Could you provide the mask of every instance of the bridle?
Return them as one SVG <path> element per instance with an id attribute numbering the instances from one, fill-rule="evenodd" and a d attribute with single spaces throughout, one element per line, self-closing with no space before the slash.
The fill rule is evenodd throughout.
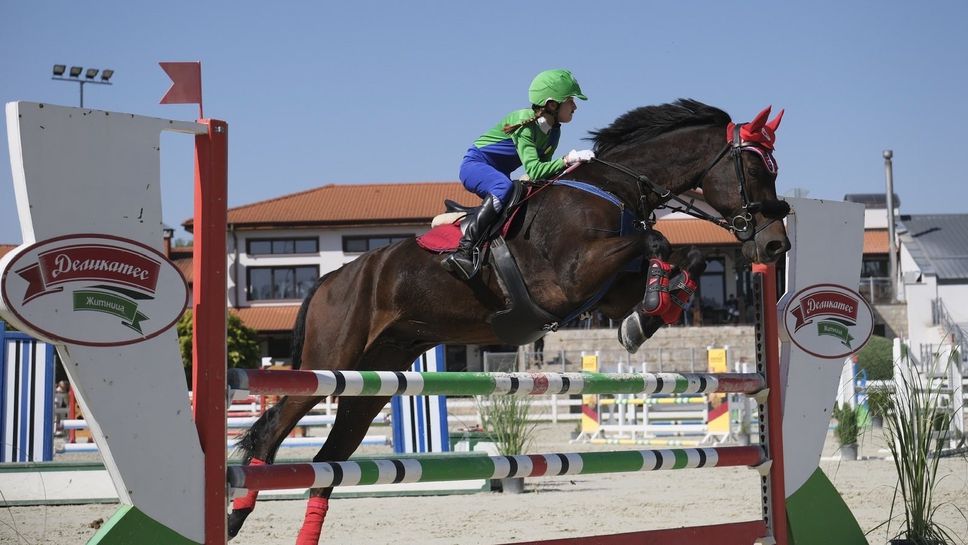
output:
<path id="1" fill-rule="evenodd" d="M 744 243 L 753 239 L 760 232 L 776 221 L 782 220 L 786 213 L 772 217 L 765 225 L 758 227 L 754 214 L 763 209 L 763 203 L 749 199 L 745 174 L 742 162 L 742 153 L 746 151 L 756 153 L 764 162 L 769 170 L 775 174 L 777 167 L 770 150 L 742 139 L 740 129 L 745 124 L 735 124 L 732 133 L 732 140 L 728 142 L 707 167 L 696 177 L 696 181 L 691 185 L 692 189 L 701 188 L 703 181 L 710 171 L 727 155 L 732 158 L 742 206 L 729 219 L 714 216 L 695 206 L 695 199 L 686 200 L 674 194 L 668 189 L 653 182 L 646 176 L 620 164 L 596 158 L 592 160 L 629 176 L 636 180 L 639 193 L 638 205 L 640 218 L 645 229 L 655 224 L 654 212 L 649 205 L 649 197 L 655 195 L 659 200 L 657 207 L 684 213 L 696 218 L 708 221 L 732 232 L 738 240 Z M 676 205 L 669 205 L 668 201 L 674 201 Z"/>

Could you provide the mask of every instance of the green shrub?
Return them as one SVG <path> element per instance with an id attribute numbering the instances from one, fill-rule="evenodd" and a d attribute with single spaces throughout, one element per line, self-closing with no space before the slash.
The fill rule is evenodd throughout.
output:
<path id="1" fill-rule="evenodd" d="M 849 405 L 840 406 L 839 404 L 834 406 L 833 416 L 838 422 L 835 432 L 838 441 L 841 446 L 856 445 L 859 432 L 857 410 Z"/>
<path id="2" fill-rule="evenodd" d="M 261 361 L 261 349 L 255 331 L 247 327 L 236 314 L 228 313 L 227 318 L 227 368 L 258 368 Z M 192 363 L 193 314 L 191 310 L 187 310 L 176 325 L 180 351 L 189 385 L 191 385 Z"/>
<path id="3" fill-rule="evenodd" d="M 880 387 L 882 388 L 868 388 L 867 395 L 867 403 L 869 411 L 872 416 L 885 416 L 890 409 L 892 401 L 892 389 Z"/>
<path id="4" fill-rule="evenodd" d="M 857 353 L 858 359 L 858 368 L 867 370 L 867 380 L 891 380 L 893 377 L 893 341 L 884 337 L 876 336 L 872 336 L 865 346 Z"/>

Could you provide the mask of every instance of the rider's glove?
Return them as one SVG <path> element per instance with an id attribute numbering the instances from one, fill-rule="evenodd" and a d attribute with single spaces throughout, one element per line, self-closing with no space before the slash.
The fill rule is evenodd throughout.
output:
<path id="1" fill-rule="evenodd" d="M 564 156 L 563 160 L 566 166 L 569 166 L 579 162 L 585 162 L 589 161 L 595 157 L 594 151 L 589 150 L 571 150 Z"/>

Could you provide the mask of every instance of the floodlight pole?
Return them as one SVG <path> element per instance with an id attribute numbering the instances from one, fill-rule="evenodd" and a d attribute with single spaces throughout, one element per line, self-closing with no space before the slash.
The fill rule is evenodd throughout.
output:
<path id="1" fill-rule="evenodd" d="M 84 91 L 83 93 L 84 84 L 88 83 L 108 85 L 112 85 L 111 82 L 104 81 L 86 80 L 70 78 L 56 77 L 52 77 L 53 80 L 65 81 L 78 83 L 80 88 L 80 103 L 79 105 L 82 109 L 84 106 Z"/>
<path id="2" fill-rule="evenodd" d="M 79 84 L 80 92 L 80 101 L 79 105 L 82 109 L 84 106 L 84 85 L 88 83 L 107 85 L 113 85 L 110 81 L 103 79 L 99 81 L 92 78 L 81 79 L 81 75 L 79 73 L 78 77 L 62 77 L 56 75 L 52 77 L 53 80 L 73 82 Z M 113 76 L 113 70 L 109 76 Z"/>
<path id="3" fill-rule="evenodd" d="M 891 291 L 890 295 L 892 303 L 896 301 L 897 295 L 898 276 L 897 251 L 895 237 L 895 216 L 894 212 L 895 208 L 893 183 L 892 160 L 893 154 L 892 150 L 884 150 L 883 155 L 885 161 L 886 191 L 887 222 L 889 241 L 889 271 L 891 286 Z"/>

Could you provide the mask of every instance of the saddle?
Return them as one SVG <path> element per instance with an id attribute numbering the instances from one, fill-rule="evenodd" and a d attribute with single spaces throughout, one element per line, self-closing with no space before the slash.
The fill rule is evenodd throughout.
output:
<path id="1" fill-rule="evenodd" d="M 523 180 L 513 180 L 510 198 L 502 210 L 499 218 L 482 238 L 479 244 L 484 244 L 497 237 L 506 233 L 520 202 L 528 194 L 528 187 Z M 463 232 L 468 218 L 476 214 L 481 206 L 464 206 L 450 199 L 444 199 L 446 213 L 460 213 L 464 215 L 460 222 L 461 232 Z M 487 256 L 483 255 L 486 249 L 482 248 L 482 259 Z"/>
<path id="2" fill-rule="evenodd" d="M 501 218 L 484 238 L 484 245 L 480 259 L 489 261 L 507 302 L 506 308 L 492 314 L 488 320 L 497 337 L 505 344 L 521 345 L 533 342 L 547 332 L 556 330 L 560 324 L 570 321 L 593 307 L 604 295 L 611 286 L 616 277 L 610 278 L 595 294 L 567 316 L 555 316 L 536 304 L 530 294 L 520 270 L 503 237 L 509 229 L 520 206 L 522 199 L 526 198 L 528 186 L 523 181 L 515 180 L 511 199 Z M 417 239 L 417 244 L 428 250 L 441 253 L 451 251 L 456 248 L 462 233 L 462 216 L 476 212 L 477 207 L 466 207 L 449 200 L 444 203 L 448 212 L 434 219 L 434 229 Z M 569 180 L 558 180 L 555 184 L 590 193 L 615 205 L 621 220 L 620 234 L 626 234 L 637 228 L 637 219 L 633 211 L 626 208 L 618 198 L 604 190 L 585 183 Z M 643 270 L 641 256 L 628 264 L 624 270 L 638 272 Z M 480 282 L 480 276 L 476 276 L 470 282 Z"/>
<path id="3" fill-rule="evenodd" d="M 469 218 L 476 214 L 480 206 L 464 206 L 452 200 L 446 199 L 444 203 L 446 211 L 432 219 L 432 230 L 416 238 L 418 245 L 426 250 L 437 253 L 448 253 L 456 250 Z M 501 216 L 483 236 L 481 243 L 485 244 L 508 231 L 515 212 L 518 206 L 527 193 L 528 188 L 523 180 L 514 180 L 510 200 L 501 212 Z M 483 258 L 487 248 L 483 248 L 481 254 Z"/>

